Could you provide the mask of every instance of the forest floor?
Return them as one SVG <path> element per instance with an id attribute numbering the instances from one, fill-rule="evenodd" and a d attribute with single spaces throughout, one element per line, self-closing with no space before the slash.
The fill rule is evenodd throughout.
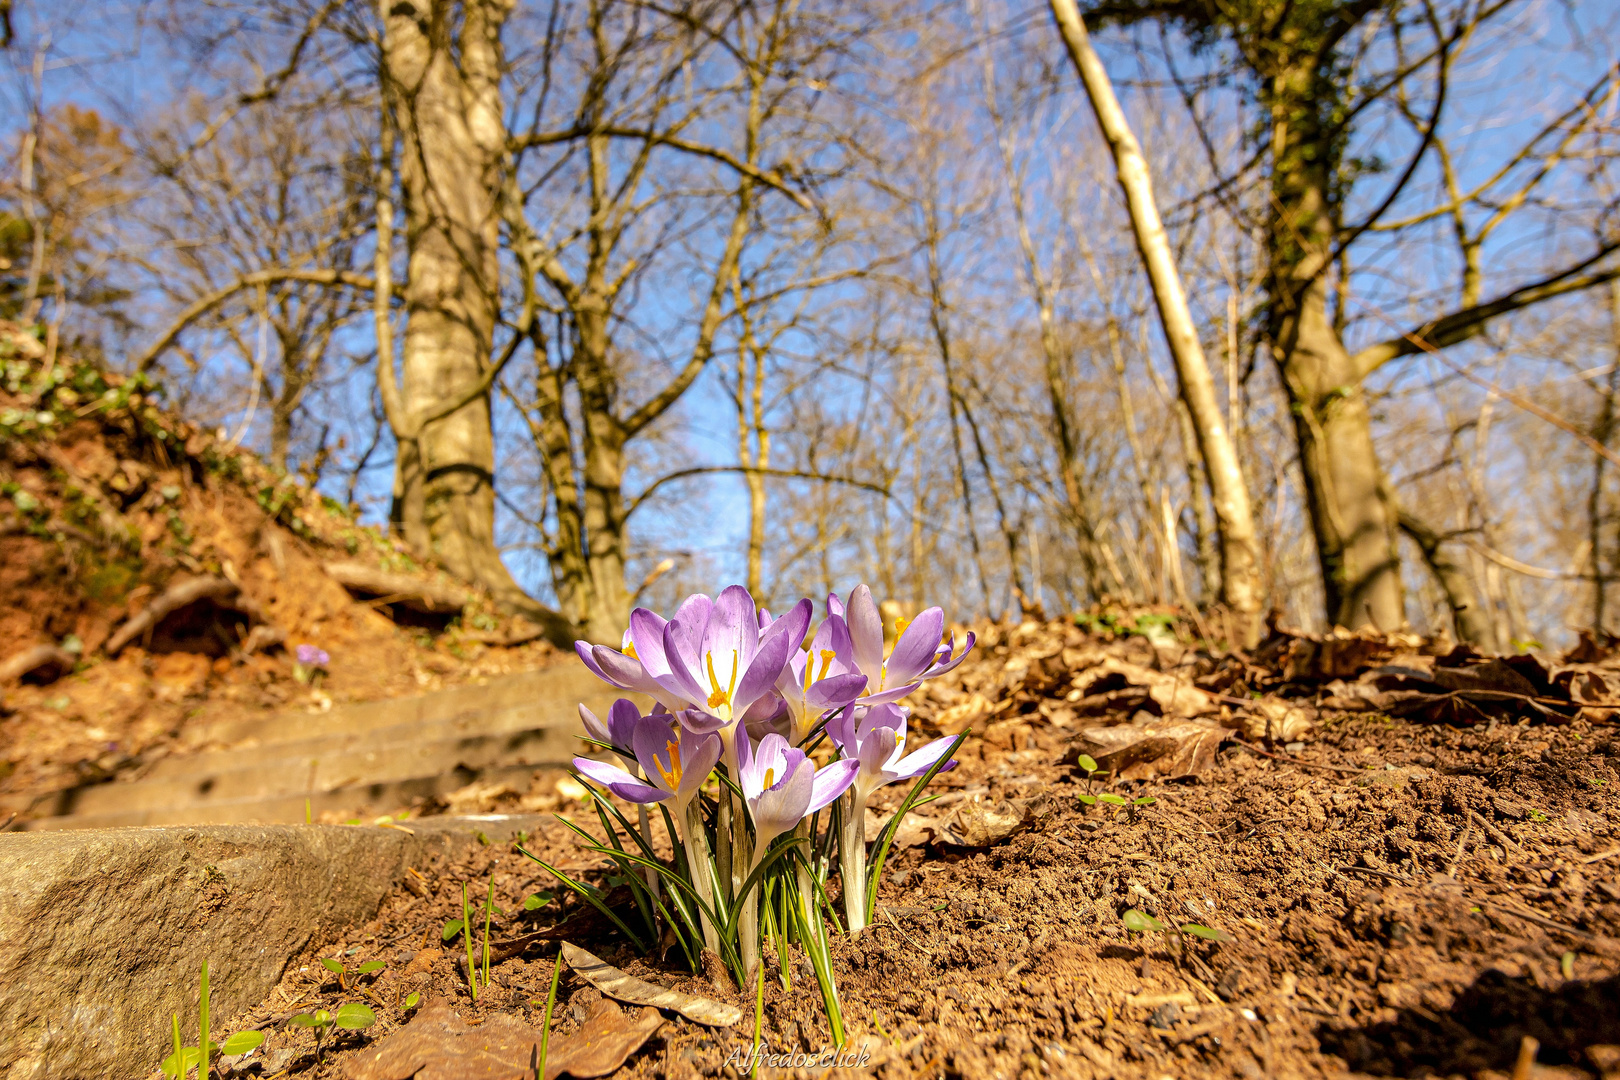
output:
<path id="1" fill-rule="evenodd" d="M 1008 702 L 964 744 L 959 767 L 935 780 L 947 796 L 900 832 L 905 844 L 884 868 L 875 926 L 832 944 L 849 1051 L 870 1055 L 857 1073 L 893 1077 L 1266 1077 L 1329 1076 L 1620 1077 L 1620 746 L 1607 710 L 1582 710 L 1556 723 L 1504 713 L 1470 726 L 1300 703 L 1313 729 L 1265 750 L 1240 733 L 1242 708 L 1215 713 L 1226 734 L 1186 776 L 1154 775 L 1149 753 L 1107 786 L 1076 766 L 1077 746 L 1095 750 L 1101 728 L 1153 727 L 1152 709 L 1088 709 L 1087 702 L 1128 699 L 1139 684 L 1077 696 L 1063 689 L 1110 665 L 1136 672 L 1174 668 L 1138 635 L 1107 642 L 1058 623 L 990 630 L 981 661 L 918 706 L 919 725 L 954 728 L 974 695 Z M 739 1006 L 746 1017 L 732 1028 L 702 1027 L 673 1014 L 612 1074 L 621 1077 L 741 1076 L 736 1060 L 753 1043 L 754 990 L 684 971 L 678 953 L 641 955 L 522 854 L 490 846 L 466 862 L 418 867 L 371 922 L 295 961 L 268 1002 L 222 1030 L 258 1026 L 270 1033 L 264 1048 L 238 1063 L 243 1075 L 380 1080 L 461 1076 L 454 1064 L 380 1053 L 413 1024 L 429 1035 L 448 1007 L 468 1025 L 538 1025 L 556 948 L 543 934 L 492 967 L 493 983 L 476 1005 L 468 998 L 461 941 L 440 943 L 445 921 L 461 917 L 464 884 L 477 902 L 492 885 L 497 909 L 490 936 L 497 945 L 548 927 L 642 980 Z M 764 985 L 761 1039 L 770 1053 L 821 1053 L 832 1042 L 817 986 L 800 959 L 785 990 L 774 965 Z M 319 1062 L 310 1031 L 286 1024 L 294 1013 L 369 999 L 378 1024 L 329 1041 Z M 535 854 L 600 886 L 610 872 L 556 824 L 529 838 Z M 603 1007 L 601 993 L 564 966 L 552 1039 L 565 1040 Z M 1174 926 L 1192 922 L 1224 932 L 1225 942 L 1128 931 L 1120 919 L 1132 907 Z M 345 991 L 317 958 L 388 963 Z M 1078 798 L 1105 789 L 1154 801 L 1133 811 Z M 1513 1072 L 1527 1035 L 1540 1044 L 1534 1064 Z M 1319 688 L 1310 700 L 1347 702 L 1343 682 Z M 563 896 L 526 911 L 525 897 L 562 892 Z M 478 1075 L 518 1077 L 525 1061 Z M 811 1065 L 761 1075 L 826 1075 Z M 1206 661 L 1201 681 L 1232 680 Z M 1165 742 L 1156 760 L 1173 763 L 1179 750 Z M 1030 675 L 1062 669 L 1050 685 Z"/>

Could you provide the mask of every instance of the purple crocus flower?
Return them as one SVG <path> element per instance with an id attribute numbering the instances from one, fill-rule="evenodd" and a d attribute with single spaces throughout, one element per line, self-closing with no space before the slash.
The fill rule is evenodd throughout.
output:
<path id="1" fill-rule="evenodd" d="M 738 785 L 744 795 L 755 827 L 754 864 L 758 864 L 773 840 L 796 827 L 805 817 L 827 806 L 849 788 L 859 767 L 859 761 L 840 760 L 818 769 L 809 757 L 779 734 L 768 734 L 753 748 L 747 739 L 737 740 L 741 758 Z"/>
<path id="2" fill-rule="evenodd" d="M 812 606 L 806 599 L 761 630 L 753 598 L 742 586 L 730 586 L 711 603 L 707 597 L 694 596 L 665 624 L 649 612 L 632 613 L 631 637 L 643 664 L 667 696 L 678 696 L 689 708 L 681 722 L 700 732 L 714 731 L 721 737 L 726 765 L 735 772 L 737 765 L 735 732 L 739 719 L 761 720 L 780 708 L 771 698 L 778 678 L 793 653 L 797 651 L 808 628 Z M 764 714 L 751 711 L 758 703 Z"/>
<path id="3" fill-rule="evenodd" d="M 832 615 L 817 630 L 808 652 L 795 650 L 777 681 L 777 690 L 791 719 L 791 729 L 785 733 L 794 745 L 802 745 L 821 718 L 854 702 L 867 685 L 867 677 L 839 658 L 840 647 L 848 642 L 848 632 L 841 617 Z"/>
<path id="4" fill-rule="evenodd" d="M 827 730 L 844 758 L 858 762 L 859 767 L 851 786 L 859 809 L 864 812 L 865 802 L 873 791 L 896 781 L 914 779 L 925 773 L 948 751 L 953 739 L 948 736 L 936 739 L 906 754 L 907 721 L 906 710 L 893 704 L 883 704 L 864 709 L 852 705 L 828 723 Z M 940 769 L 945 771 L 956 766 L 952 760 Z"/>
<path id="5" fill-rule="evenodd" d="M 630 739 L 633 759 L 645 773 L 646 781 L 610 764 L 578 756 L 573 763 L 579 773 L 629 801 L 645 804 L 672 800 L 675 821 L 682 822 L 688 805 L 697 795 L 719 758 L 721 750 L 719 738 L 711 734 L 697 734 L 681 725 L 672 731 L 667 721 L 656 714 L 636 717 Z"/>
<path id="6" fill-rule="evenodd" d="M 590 738 L 613 749 L 616 754 L 629 765 L 634 763 L 634 737 L 643 717 L 639 708 L 632 700 L 621 698 L 616 700 L 610 708 L 605 723 L 583 703 L 578 704 L 578 711 L 582 722 Z M 666 731 L 672 717 L 655 709 L 655 715 L 664 717 Z"/>
<path id="7" fill-rule="evenodd" d="M 845 758 L 856 765 L 840 839 L 840 858 L 847 920 L 852 933 L 866 926 L 866 853 L 864 834 L 867 800 L 873 791 L 890 783 L 923 775 L 947 753 L 953 740 L 944 736 L 906 755 L 906 710 L 892 704 L 882 704 L 869 707 L 851 706 L 827 724 L 827 730 Z M 954 767 L 955 761 L 945 763 L 941 771 Z"/>
<path id="8" fill-rule="evenodd" d="M 302 666 L 312 668 L 323 668 L 331 661 L 327 652 L 314 645 L 305 643 L 297 645 L 295 653 L 297 661 Z"/>
<path id="9" fill-rule="evenodd" d="M 924 680 L 945 674 L 960 664 L 977 641 L 970 631 L 962 652 L 953 658 L 954 636 L 945 643 L 943 610 L 930 607 L 911 620 L 897 620 L 898 637 L 891 652 L 885 657 L 882 620 L 869 588 L 862 583 L 851 592 L 846 606 L 834 594 L 828 597 L 829 621 L 838 616 L 847 628 L 847 643 L 839 639 L 834 645 L 840 662 L 868 677 L 866 693 L 857 700 L 862 704 L 875 705 L 898 701 L 913 692 Z"/>

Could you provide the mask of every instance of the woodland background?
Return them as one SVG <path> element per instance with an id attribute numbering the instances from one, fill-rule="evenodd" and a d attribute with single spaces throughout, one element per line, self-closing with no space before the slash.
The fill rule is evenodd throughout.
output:
<path id="1" fill-rule="evenodd" d="M 740 579 L 773 604 L 866 582 L 907 609 L 939 602 L 958 618 L 1116 602 L 1210 606 L 1220 599 L 1222 558 L 1203 464 L 1106 145 L 1045 4 L 982 0 L 380 0 L 0 0 L 4 161 L 0 163 L 0 317 L 37 325 L 48 350 L 151 375 L 184 414 L 250 447 L 567 638 L 577 632 L 616 643 L 631 601 L 668 610 L 680 595 Z M 1614 627 L 1620 571 L 1620 292 L 1618 8 L 1604 0 L 1088 0 L 1080 5 L 1143 151 L 1252 506 L 1262 602 L 1296 627 L 1409 625 L 1504 651 L 1568 644 L 1576 627 Z"/>

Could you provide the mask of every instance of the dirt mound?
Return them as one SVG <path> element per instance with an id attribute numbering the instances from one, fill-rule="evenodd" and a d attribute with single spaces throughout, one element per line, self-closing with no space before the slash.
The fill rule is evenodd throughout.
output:
<path id="1" fill-rule="evenodd" d="M 1139 715 L 1174 718 L 1159 696 L 1183 659 L 1187 686 L 1237 673 L 1285 687 L 1289 696 L 1248 697 L 1258 686 L 1233 681 L 1203 717 L 1239 728 L 1268 700 L 1299 708 L 1330 696 L 1325 670 L 1288 682 L 1240 659 L 1197 657 L 1129 635 L 1087 633 L 1059 622 L 992 629 L 983 653 L 917 706 L 952 727 L 983 697 L 991 704 L 919 818 L 947 815 L 902 835 L 881 876 L 878 919 L 856 938 L 834 937 L 834 960 L 850 1051 L 868 1054 L 867 1073 L 892 1079 L 950 1077 L 1189 1078 L 1371 1076 L 1508 1077 L 1528 1037 L 1539 1043 L 1539 1065 L 1519 1075 L 1597 1078 L 1620 1051 L 1620 823 L 1612 799 L 1620 753 L 1612 723 L 1577 716 L 1556 724 L 1530 709 L 1518 722 L 1423 723 L 1323 704 L 1294 752 L 1226 745 L 1192 778 L 1095 777 L 1073 764 L 1073 739 L 1087 727 L 1129 727 Z M 357 1075 L 397 1030 L 434 1033 L 413 1007 L 454 1009 L 467 1024 L 498 1023 L 536 1034 L 560 937 L 651 983 L 737 1005 L 746 1018 L 733 1028 L 705 1028 L 675 1016 L 617 1072 L 619 1079 L 719 1076 L 753 1045 L 756 992 L 684 970 L 673 955 L 642 954 L 537 863 L 494 844 L 417 868 L 368 924 L 312 948 L 259 1008 L 223 1027 L 265 1030 L 264 1072 L 323 1079 Z M 820 1056 L 831 1044 L 823 1006 L 806 964 L 791 952 L 785 972 L 772 960 L 763 988 L 760 1040 L 771 1054 Z M 528 850 L 590 883 L 631 923 L 638 917 L 611 864 L 592 855 L 562 822 L 546 822 L 526 839 Z M 492 898 L 490 989 L 470 1000 L 460 939 L 443 940 L 445 923 L 463 917 L 463 889 Z M 318 1058 L 312 1033 L 289 1023 L 294 1014 L 365 997 L 379 1022 Z M 582 1031 L 601 993 L 564 967 L 551 1039 Z M 345 986 L 317 961 L 336 956 L 351 964 L 384 961 L 372 981 Z M 1136 908 L 1172 932 L 1134 933 L 1122 916 Z M 1389 664 L 1376 656 L 1335 670 L 1355 681 Z M 902 795 L 897 785 L 878 794 L 884 818 Z M 530 1058 L 518 1051 L 507 1074 L 517 1076 Z"/>
<path id="2" fill-rule="evenodd" d="M 49 358 L 32 334 L 0 322 L 0 693 L 0 794 L 35 792 L 101 779 L 133 768 L 184 745 L 186 728 L 225 712 L 298 708 L 321 711 L 336 703 L 379 699 L 545 664 L 555 655 L 531 625 L 503 617 L 488 598 L 415 559 L 398 543 L 357 522 L 349 510 L 267 465 L 223 436 L 181 421 L 161 407 L 161 390 L 139 377 L 127 379 L 66 358 Z"/>

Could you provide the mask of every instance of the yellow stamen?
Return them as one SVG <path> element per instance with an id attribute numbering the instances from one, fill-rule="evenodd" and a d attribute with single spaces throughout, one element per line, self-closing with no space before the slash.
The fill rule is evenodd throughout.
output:
<path id="1" fill-rule="evenodd" d="M 682 764 L 679 744 L 677 740 L 672 740 L 667 743 L 666 748 L 671 764 L 669 770 L 665 769 L 661 761 L 655 756 L 655 766 L 669 790 L 674 791 L 679 787 L 682 774 Z"/>
<path id="2" fill-rule="evenodd" d="M 825 678 L 831 663 L 836 656 L 835 650 L 824 649 L 820 650 L 821 664 L 820 673 L 817 677 L 818 679 Z"/>
<path id="3" fill-rule="evenodd" d="M 804 675 L 803 690 L 806 695 L 809 693 L 812 681 L 812 664 L 807 661 L 804 668 Z"/>
<path id="4" fill-rule="evenodd" d="M 633 642 L 627 642 L 622 650 L 622 655 L 629 657 L 629 658 L 639 660 L 635 647 Z"/>
<path id="5" fill-rule="evenodd" d="M 707 668 L 713 691 L 707 702 L 709 707 L 714 708 L 729 705 L 737 676 L 737 653 L 733 649 L 733 661 L 730 684 L 727 689 L 721 689 L 714 669 L 712 653 L 706 654 Z"/>
<path id="6" fill-rule="evenodd" d="M 774 768 L 768 768 L 764 778 L 763 788 L 767 790 L 774 786 Z"/>
<path id="7" fill-rule="evenodd" d="M 897 617 L 895 624 L 895 633 L 897 638 L 902 635 L 910 623 L 909 619 L 902 617 Z"/>

